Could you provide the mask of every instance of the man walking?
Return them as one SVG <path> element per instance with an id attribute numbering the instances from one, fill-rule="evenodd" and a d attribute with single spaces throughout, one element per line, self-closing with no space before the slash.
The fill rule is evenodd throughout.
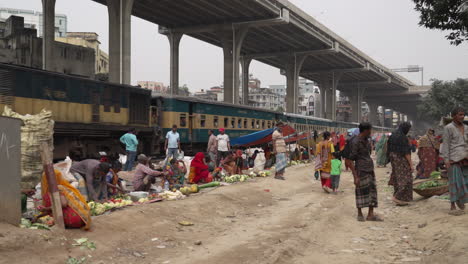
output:
<path id="1" fill-rule="evenodd" d="M 285 180 L 284 175 L 287 164 L 286 153 L 286 145 L 282 132 L 280 125 L 278 125 L 276 129 L 273 133 L 272 136 L 273 146 L 273 150 L 275 154 L 276 161 L 275 166 L 276 168 L 275 179 L 281 180 Z"/>
<path id="2" fill-rule="evenodd" d="M 167 132 L 166 137 L 165 144 L 165 148 L 167 155 L 166 164 L 170 159 L 171 157 L 177 159 L 178 153 L 181 149 L 180 144 L 180 136 L 178 132 L 177 131 L 177 125 L 173 125 L 172 130 Z"/>
<path id="3" fill-rule="evenodd" d="M 207 152 L 211 160 L 214 162 L 216 161 L 217 149 L 217 139 L 215 135 L 213 130 L 209 130 L 208 133 L 209 137 L 208 141 Z"/>
<path id="4" fill-rule="evenodd" d="M 230 140 L 228 135 L 226 133 L 225 135 L 225 130 L 224 128 L 220 128 L 219 130 L 220 134 L 216 136 L 217 144 L 217 150 L 218 154 L 217 159 L 217 165 L 219 165 L 221 160 L 226 158 L 228 156 L 230 149 Z"/>
<path id="5" fill-rule="evenodd" d="M 349 153 L 346 158 L 355 162 L 348 162 L 354 178 L 356 202 L 358 213 L 358 221 L 382 221 L 384 220 L 374 213 L 374 208 L 378 207 L 378 202 L 376 182 L 373 160 L 371 158 L 371 145 L 369 141 L 372 130 L 372 125 L 369 123 L 361 123 L 359 126 L 359 134 L 351 140 Z M 367 219 L 363 217 L 362 208 L 369 208 Z"/>
<path id="6" fill-rule="evenodd" d="M 456 107 L 451 113 L 453 121 L 444 128 L 443 141 L 441 152 L 441 156 L 444 160 L 448 171 L 449 183 L 449 189 L 451 205 L 451 209 L 450 214 L 455 215 L 459 215 L 464 213 L 465 205 L 468 201 L 468 126 L 463 123 L 465 115 L 465 110 L 461 107 Z M 456 205 L 461 211 L 456 212 Z"/>
<path id="7" fill-rule="evenodd" d="M 120 138 L 120 142 L 126 145 L 126 150 L 127 160 L 123 169 L 125 171 L 131 171 L 133 168 L 133 164 L 135 160 L 137 151 L 138 141 L 136 137 L 136 132 L 135 128 L 132 128 L 125 134 Z"/>

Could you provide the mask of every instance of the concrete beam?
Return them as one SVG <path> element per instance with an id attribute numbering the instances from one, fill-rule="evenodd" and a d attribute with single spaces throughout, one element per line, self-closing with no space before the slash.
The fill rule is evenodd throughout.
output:
<path id="1" fill-rule="evenodd" d="M 184 35 L 180 33 L 168 33 L 167 36 L 169 41 L 170 47 L 170 94 L 172 95 L 176 95 L 178 94 L 179 84 L 179 48 L 181 39 Z"/>
<path id="2" fill-rule="evenodd" d="M 310 71 L 301 72 L 301 74 L 305 75 L 322 74 L 344 73 L 366 72 L 370 70 L 368 66 L 370 65 L 366 64 L 366 67 L 350 68 L 330 69 L 326 69 Z"/>
<path id="3" fill-rule="evenodd" d="M 192 26 L 171 28 L 167 28 L 162 26 L 159 27 L 159 31 L 161 34 L 176 33 L 189 34 L 193 34 L 211 32 L 228 31 L 238 27 L 260 27 L 287 24 L 290 22 L 289 14 L 288 10 L 283 8 L 277 18 L 268 19 L 252 20 L 248 20 L 240 22 L 215 24 L 199 25 Z"/>
<path id="4" fill-rule="evenodd" d="M 248 105 L 249 99 L 249 67 L 252 60 L 250 59 L 241 58 L 242 74 L 242 104 L 244 105 Z"/>
<path id="5" fill-rule="evenodd" d="M 43 23 L 42 28 L 43 26 L 42 58 L 42 67 L 44 70 L 55 71 L 54 55 L 55 33 L 55 0 L 42 0 Z"/>
<path id="6" fill-rule="evenodd" d="M 379 85 L 390 84 L 392 83 L 390 78 L 385 81 L 376 81 L 372 80 L 364 81 L 350 81 L 342 82 L 339 84 L 345 86 L 354 85 Z"/>
<path id="7" fill-rule="evenodd" d="M 285 66 L 285 73 L 287 81 L 286 100 L 286 112 L 295 114 L 298 113 L 298 109 L 299 85 L 298 87 L 299 80 L 299 76 L 302 66 L 304 62 L 308 55 L 300 55 L 286 58 L 283 59 L 287 62 Z"/>
<path id="8" fill-rule="evenodd" d="M 274 52 L 264 53 L 258 53 L 244 54 L 243 57 L 253 59 L 260 59 L 278 57 L 289 57 L 297 55 L 301 55 L 314 56 L 320 55 L 331 54 L 339 52 L 339 44 L 335 43 L 332 48 L 313 50 L 307 50 L 289 51 L 291 50 L 285 51 Z"/>

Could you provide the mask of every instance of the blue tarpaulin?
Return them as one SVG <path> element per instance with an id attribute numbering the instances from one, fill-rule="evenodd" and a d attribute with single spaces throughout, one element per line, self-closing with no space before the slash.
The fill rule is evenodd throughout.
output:
<path id="1" fill-rule="evenodd" d="M 270 135 L 275 131 L 273 130 L 275 129 L 271 128 L 269 129 L 268 129 L 260 131 L 233 139 L 230 142 L 232 146 L 237 145 L 241 145 L 241 146 L 250 144 L 251 143 L 255 142 L 264 138 Z"/>

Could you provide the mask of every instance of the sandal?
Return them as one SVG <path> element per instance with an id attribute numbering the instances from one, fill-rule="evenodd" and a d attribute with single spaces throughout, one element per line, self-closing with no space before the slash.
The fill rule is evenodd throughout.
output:
<path id="1" fill-rule="evenodd" d="M 383 218 L 379 217 L 381 216 L 375 215 L 374 216 L 369 218 L 368 216 L 366 220 L 367 221 L 382 222 L 384 221 Z"/>
<path id="2" fill-rule="evenodd" d="M 363 215 L 361 215 L 357 217 L 357 220 L 360 222 L 365 222 L 365 219 Z"/>

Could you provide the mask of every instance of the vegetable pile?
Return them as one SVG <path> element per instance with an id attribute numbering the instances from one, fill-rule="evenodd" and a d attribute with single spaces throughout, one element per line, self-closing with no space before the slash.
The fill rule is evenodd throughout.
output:
<path id="1" fill-rule="evenodd" d="M 100 203 L 92 201 L 88 203 L 88 205 L 91 209 L 91 213 L 93 216 L 100 215 L 106 212 L 115 208 L 121 208 L 132 204 L 134 203 L 130 200 L 116 199 L 112 199 L 105 203 Z"/>
<path id="2" fill-rule="evenodd" d="M 430 175 L 430 178 L 433 179 L 441 179 L 441 172 L 437 171 L 433 171 Z"/>
<path id="3" fill-rule="evenodd" d="M 175 192 L 169 191 L 164 191 L 164 192 L 160 194 L 160 197 L 170 201 L 173 200 L 177 200 L 185 198 L 185 196 L 181 191 L 177 190 Z"/>
<path id="4" fill-rule="evenodd" d="M 415 188 L 421 190 L 422 190 L 431 188 L 443 186 L 447 185 L 447 182 L 435 180 L 431 180 L 422 183 Z"/>
<path id="5" fill-rule="evenodd" d="M 32 224 L 28 219 L 22 218 L 21 219 L 20 228 L 37 229 L 50 230 L 49 226 L 45 224 L 37 223 Z"/>
<path id="6" fill-rule="evenodd" d="M 251 178 L 249 175 L 239 175 L 235 174 L 237 175 L 227 176 L 224 179 L 224 181 L 228 183 L 243 182 Z"/>

